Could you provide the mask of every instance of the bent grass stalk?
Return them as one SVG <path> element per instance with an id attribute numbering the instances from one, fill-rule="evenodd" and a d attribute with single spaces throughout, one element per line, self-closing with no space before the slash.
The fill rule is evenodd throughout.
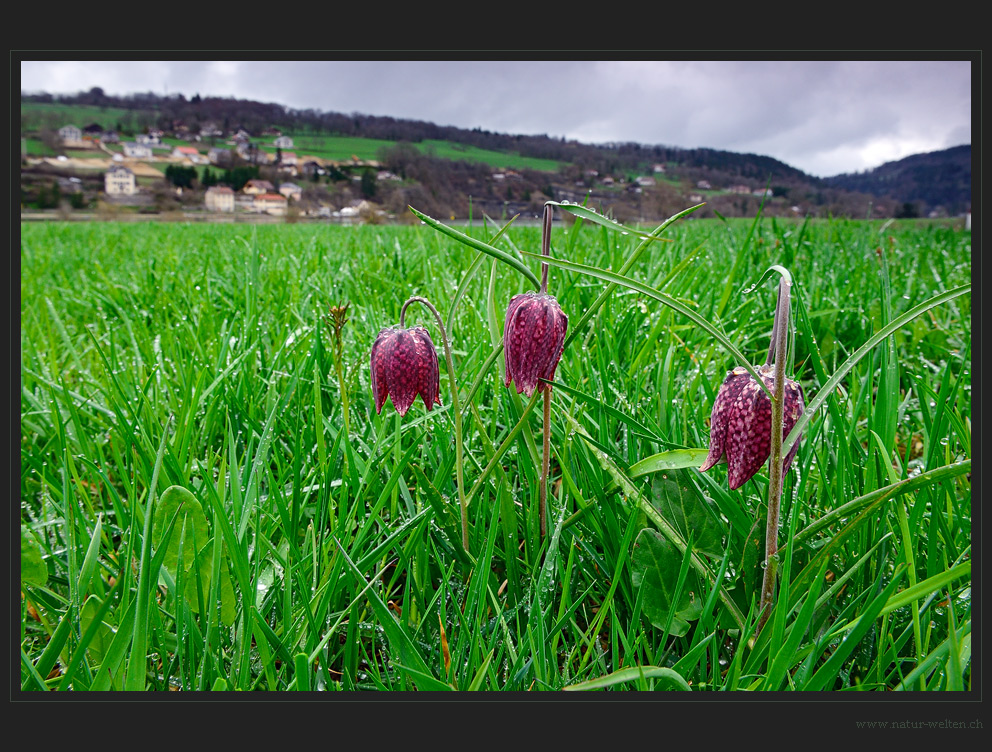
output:
<path id="1" fill-rule="evenodd" d="M 544 381 L 543 396 L 543 445 L 542 464 L 539 488 L 539 520 L 540 534 L 543 540 L 546 534 L 547 481 L 550 467 L 550 407 L 552 386 Z M 542 257 L 550 256 L 550 242 L 553 211 L 550 205 L 545 204 L 544 210 L 542 232 Z M 547 294 L 548 272 L 548 263 L 542 263 L 540 293 Z"/>
<path id="2" fill-rule="evenodd" d="M 455 427 L 456 470 L 456 482 L 458 493 L 461 518 L 462 536 L 462 545 L 467 553 L 469 550 L 467 500 L 464 492 L 462 417 L 449 340 L 442 318 L 436 308 L 425 298 L 418 296 L 413 296 L 406 301 L 401 308 L 399 322 L 400 327 L 404 327 L 405 313 L 411 303 L 418 302 L 425 306 L 434 316 L 440 331 L 445 354 L 446 363 L 451 393 L 453 418 Z"/>

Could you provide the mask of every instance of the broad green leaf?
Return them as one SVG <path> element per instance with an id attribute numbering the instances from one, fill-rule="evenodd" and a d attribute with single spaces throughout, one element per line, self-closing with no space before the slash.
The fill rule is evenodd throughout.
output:
<path id="1" fill-rule="evenodd" d="M 236 616 L 236 601 L 231 577 L 226 557 L 222 555 L 221 559 L 220 586 L 220 613 L 221 621 L 227 625 L 233 624 Z M 202 601 L 209 606 L 208 600 L 213 573 L 213 545 L 204 545 L 196 559 L 201 586 Z M 197 581 L 195 569 L 191 567 L 186 575 L 184 591 L 184 596 L 194 612 L 199 612 L 200 599 L 197 594 L 196 585 Z"/>
<path id="2" fill-rule="evenodd" d="M 102 621 L 95 635 L 87 647 L 94 660 L 98 664 L 102 662 L 113 639 L 115 631 L 106 621 Z M 97 618 L 102 602 L 97 596 L 91 595 L 84 604 L 80 613 L 80 632 L 85 634 L 93 621 Z"/>
<path id="3" fill-rule="evenodd" d="M 33 585 L 46 585 L 48 577 L 47 565 L 43 558 L 43 549 L 36 539 L 32 536 L 27 526 L 21 525 L 21 582 Z"/>
<path id="4" fill-rule="evenodd" d="M 753 593 L 756 598 L 760 597 L 760 587 L 763 574 L 762 563 L 765 557 L 766 521 L 758 517 L 752 526 L 743 543 L 743 550 L 741 558 L 740 571 L 745 593 L 748 599 Z"/>
<path id="5" fill-rule="evenodd" d="M 168 544 L 163 564 L 175 580 L 177 573 L 178 556 L 180 539 L 184 538 L 183 563 L 183 570 L 188 571 L 193 561 L 195 552 L 204 549 L 209 539 L 207 520 L 199 502 L 191 492 L 183 487 L 174 485 L 166 489 L 155 506 L 152 535 L 152 543 L 156 548 L 160 544 L 165 530 L 171 518 L 175 515 L 179 515 L 175 529 Z"/>
<path id="6" fill-rule="evenodd" d="M 708 500 L 699 494 L 695 487 L 689 480 L 685 470 L 673 470 L 653 477 L 650 492 L 652 503 L 655 507 L 679 532 L 685 541 L 692 537 L 694 550 L 717 558 L 724 554 L 723 538 L 724 531 L 722 523 Z"/>
<path id="7" fill-rule="evenodd" d="M 633 478 L 666 470 L 672 470 L 684 468 L 697 468 L 703 464 L 708 453 L 708 449 L 696 448 L 688 448 L 665 451 L 642 459 L 630 466 L 628 472 L 628 477 Z"/>
<path id="8" fill-rule="evenodd" d="M 671 613 L 670 635 L 683 637 L 689 629 L 689 621 L 699 618 L 702 610 L 702 600 L 695 572 L 690 571 L 677 604 L 673 604 L 682 557 L 678 550 L 660 534 L 650 529 L 642 529 L 635 541 L 631 560 L 633 586 L 642 590 L 641 598 L 644 613 L 655 627 L 664 629 Z"/>
<path id="9" fill-rule="evenodd" d="M 585 691 L 605 688 L 616 684 L 644 679 L 656 679 L 655 690 L 666 690 L 670 689 L 686 691 L 692 690 L 684 678 L 671 668 L 654 666 L 635 666 L 621 669 L 604 676 L 563 687 L 564 691 Z"/>

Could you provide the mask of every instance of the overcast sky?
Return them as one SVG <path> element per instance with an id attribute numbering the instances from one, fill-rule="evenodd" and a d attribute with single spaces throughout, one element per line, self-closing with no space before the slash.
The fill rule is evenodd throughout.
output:
<path id="1" fill-rule="evenodd" d="M 142 92 L 245 98 L 303 109 L 397 117 L 510 134 L 543 134 L 591 143 L 626 142 L 687 148 L 704 147 L 771 156 L 813 175 L 822 177 L 868 169 L 905 156 L 971 143 L 972 109 L 972 65 L 962 54 L 938 61 L 581 61 L 106 61 L 21 61 L 22 92 L 76 93 L 99 85 L 107 94 L 122 95 Z"/>

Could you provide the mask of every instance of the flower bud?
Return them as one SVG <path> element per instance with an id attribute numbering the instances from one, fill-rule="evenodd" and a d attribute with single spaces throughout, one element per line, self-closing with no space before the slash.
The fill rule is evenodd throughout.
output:
<path id="1" fill-rule="evenodd" d="M 377 413 L 380 413 L 387 396 L 391 397 L 393 405 L 401 416 L 405 415 L 419 393 L 429 412 L 435 404 L 441 404 L 439 396 L 439 368 L 437 354 L 427 329 L 421 326 L 415 326 L 408 329 L 395 327 L 385 328 L 380 331 L 372 347 L 370 360 L 372 390 L 374 395 Z"/>
<path id="2" fill-rule="evenodd" d="M 552 380 L 563 350 L 568 320 L 554 297 L 545 293 L 528 292 L 512 297 L 507 310 L 504 328 L 505 385 L 509 387 L 511 380 L 515 382 L 518 393 L 525 393 L 529 398 L 536 389 L 541 392 L 546 386 L 539 379 Z"/>
<path id="3" fill-rule="evenodd" d="M 721 386 L 713 406 L 711 416 L 709 452 L 699 471 L 707 471 L 725 458 L 728 465 L 728 481 L 730 489 L 739 488 L 756 473 L 769 458 L 771 446 L 772 404 L 769 397 L 750 373 L 744 367 L 738 367 L 729 373 Z M 793 428 L 805 409 L 804 394 L 801 386 L 793 380 L 786 379 L 784 391 L 784 418 L 783 441 Z M 769 391 L 773 391 L 774 378 L 772 366 L 757 369 Z M 783 473 L 788 470 L 802 437 L 801 435 L 783 459 Z"/>

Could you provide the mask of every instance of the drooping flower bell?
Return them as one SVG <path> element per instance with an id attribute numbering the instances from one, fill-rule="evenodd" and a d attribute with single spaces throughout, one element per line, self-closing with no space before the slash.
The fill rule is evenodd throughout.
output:
<path id="1" fill-rule="evenodd" d="M 504 327 L 505 384 L 509 386 L 511 381 L 515 382 L 518 393 L 525 393 L 529 398 L 535 390 L 542 391 L 548 386 L 539 379 L 553 380 L 555 372 L 563 350 L 568 321 L 556 299 L 547 293 L 526 292 L 513 297 L 507 309 Z"/>
<path id="2" fill-rule="evenodd" d="M 728 481 L 730 489 L 737 489 L 753 476 L 769 458 L 771 448 L 772 404 L 769 397 L 749 372 L 744 367 L 736 367 L 727 376 L 720 388 L 711 413 L 710 443 L 707 457 L 699 471 L 709 470 L 725 458 L 728 465 Z M 784 385 L 784 422 L 783 441 L 793 428 L 805 409 L 804 395 L 801 385 L 787 378 Z M 767 365 L 757 369 L 769 391 L 773 391 L 774 377 L 772 367 Z M 801 435 L 783 459 L 783 475 L 788 469 L 797 450 Z"/>
<path id="3" fill-rule="evenodd" d="M 379 332 L 371 350 L 371 380 L 377 414 L 381 412 L 387 396 L 391 398 L 393 405 L 400 415 L 404 416 L 419 393 L 429 412 L 435 404 L 441 404 L 439 396 L 439 365 L 436 351 L 427 329 L 421 326 L 407 327 L 386 327 Z"/>

